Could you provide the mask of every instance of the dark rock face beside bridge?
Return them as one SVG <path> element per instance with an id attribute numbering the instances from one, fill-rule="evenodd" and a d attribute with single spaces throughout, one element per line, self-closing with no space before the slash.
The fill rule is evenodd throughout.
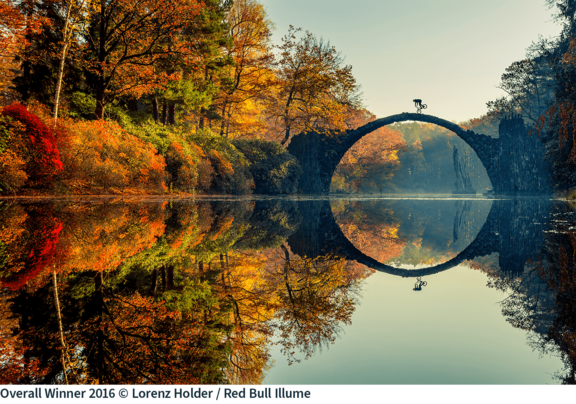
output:
<path id="1" fill-rule="evenodd" d="M 524 124 L 522 118 L 513 118 L 500 121 L 497 154 L 494 160 L 497 170 L 492 181 L 493 187 L 496 193 L 502 193 L 526 195 L 539 194 L 548 194 L 552 192 L 551 181 L 551 171 L 548 163 L 544 158 L 544 146 L 536 134 L 529 134 L 529 129 Z"/>
<path id="2" fill-rule="evenodd" d="M 324 133 L 308 132 L 295 136 L 288 147 L 288 151 L 297 158 L 303 170 L 299 183 L 299 192 L 310 194 L 329 194 L 331 180 L 337 166 L 344 155 L 352 146 L 364 136 L 379 128 L 393 123 L 407 121 L 418 121 L 436 124 L 454 132 L 474 150 L 483 164 L 492 183 L 495 194 L 515 194 L 530 195 L 551 193 L 549 171 L 544 160 L 543 148 L 540 141 L 535 135 L 530 136 L 521 117 L 502 120 L 499 127 L 500 137 L 497 139 L 462 128 L 454 123 L 430 115 L 411 113 L 403 113 L 373 121 L 355 130 L 342 133 Z"/>

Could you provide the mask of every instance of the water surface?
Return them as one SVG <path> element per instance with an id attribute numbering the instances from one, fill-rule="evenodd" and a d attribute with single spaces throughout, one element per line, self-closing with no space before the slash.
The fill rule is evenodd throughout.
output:
<path id="1" fill-rule="evenodd" d="M 563 201 L 533 198 L 463 199 L 442 196 L 377 198 L 360 196 L 344 198 L 289 197 L 209 198 L 163 200 L 156 198 L 123 200 L 111 198 L 25 200 L 0 200 L 0 272 L 2 317 L 0 323 L 2 383 L 125 383 L 409 384 L 550 384 L 573 383 L 576 335 L 574 250 L 576 245 L 574 209 Z"/>

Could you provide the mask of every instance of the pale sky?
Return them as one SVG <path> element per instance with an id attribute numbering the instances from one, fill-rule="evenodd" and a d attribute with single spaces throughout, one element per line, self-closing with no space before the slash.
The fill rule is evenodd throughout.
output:
<path id="1" fill-rule="evenodd" d="M 405 112 L 416 112 L 412 100 L 420 97 L 429 108 L 423 112 L 445 119 L 459 122 L 478 117 L 487 112 L 486 102 L 503 95 L 502 91 L 496 88 L 505 69 L 513 62 L 524 58 L 528 47 L 541 36 L 548 37 L 559 35 L 560 26 L 551 20 L 554 10 L 548 10 L 544 0 L 276 0 L 261 0 L 275 25 L 274 40 L 278 44 L 290 25 L 307 30 L 329 41 L 346 58 L 344 63 L 353 65 L 353 73 L 364 94 L 364 102 L 368 109 L 379 117 Z"/>

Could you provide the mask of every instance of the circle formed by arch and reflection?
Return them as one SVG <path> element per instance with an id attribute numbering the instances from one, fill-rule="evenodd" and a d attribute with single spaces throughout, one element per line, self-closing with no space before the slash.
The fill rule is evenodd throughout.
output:
<path id="1" fill-rule="evenodd" d="M 450 130 L 465 141 L 475 152 L 485 169 L 494 190 L 498 184 L 494 183 L 498 176 L 499 164 L 497 155 L 500 149 L 499 140 L 464 129 L 453 123 L 430 115 L 411 113 L 402 113 L 373 121 L 356 129 L 347 132 L 338 136 L 334 136 L 329 133 L 308 132 L 299 134 L 292 139 L 288 147 L 289 153 L 296 157 L 302 168 L 303 172 L 299 179 L 299 192 L 306 194 L 329 194 L 330 186 L 336 168 L 347 151 L 361 138 L 379 128 L 393 123 L 407 121 L 414 121 L 432 123 Z"/>
<path id="2" fill-rule="evenodd" d="M 477 238 L 488 217 L 493 201 L 485 199 L 393 198 L 358 198 L 353 200 L 345 199 L 333 199 L 331 205 L 335 222 L 344 237 L 359 251 L 365 256 L 393 267 L 420 266 L 428 262 L 440 264 L 461 253 Z"/>
<path id="3" fill-rule="evenodd" d="M 452 132 L 460 138 L 474 151 L 481 162 L 484 169 L 493 187 L 494 182 L 492 173 L 493 169 L 492 165 L 493 149 L 498 140 L 482 134 L 477 134 L 472 131 L 467 130 L 452 122 L 430 115 L 418 113 L 403 113 L 375 120 L 364 125 L 355 130 L 349 132 L 340 142 L 343 146 L 338 148 L 333 166 L 330 171 L 330 182 L 337 167 L 346 152 L 363 138 L 376 130 L 382 127 L 396 123 L 411 121 L 421 122 L 434 124 Z"/>
<path id="4" fill-rule="evenodd" d="M 289 237 L 288 242 L 292 252 L 303 257 L 315 258 L 329 254 L 334 254 L 357 262 L 377 271 L 404 277 L 418 277 L 435 274 L 454 267 L 467 260 L 486 255 L 499 251 L 500 245 L 498 234 L 498 226 L 499 220 L 498 213 L 493 204 L 486 220 L 476 237 L 468 246 L 455 257 L 444 263 L 432 267 L 416 269 L 405 269 L 382 263 L 360 251 L 344 234 L 334 218 L 329 200 L 300 200 L 298 209 L 302 215 L 302 221 L 296 232 Z"/>

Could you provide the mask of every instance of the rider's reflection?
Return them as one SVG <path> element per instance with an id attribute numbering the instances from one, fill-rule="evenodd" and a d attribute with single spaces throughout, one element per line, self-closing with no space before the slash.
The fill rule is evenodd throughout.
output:
<path id="1" fill-rule="evenodd" d="M 417 277 L 417 282 L 415 283 L 415 287 L 412 289 L 415 291 L 421 291 L 422 289 L 422 287 L 427 286 L 427 282 L 421 280 L 421 277 Z"/>

